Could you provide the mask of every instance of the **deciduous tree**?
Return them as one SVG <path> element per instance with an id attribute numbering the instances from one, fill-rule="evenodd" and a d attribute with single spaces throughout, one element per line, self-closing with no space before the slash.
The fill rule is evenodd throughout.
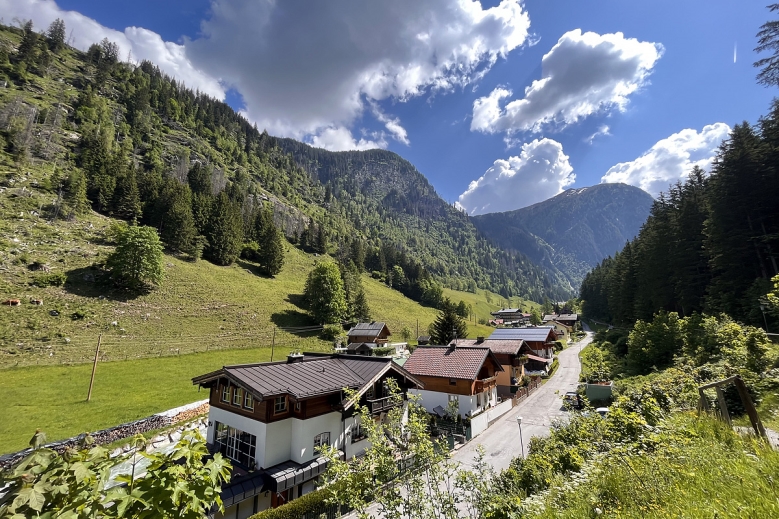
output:
<path id="1" fill-rule="evenodd" d="M 159 285 L 162 281 L 164 276 L 163 261 L 164 257 L 162 244 L 155 229 L 147 226 L 129 226 L 118 233 L 116 249 L 109 255 L 106 263 L 116 283 L 134 289 L 140 288 L 148 284 Z"/>
<path id="2" fill-rule="evenodd" d="M 317 264 L 309 274 L 306 281 L 304 294 L 309 306 L 309 310 L 313 318 L 321 324 L 339 323 L 346 315 L 348 310 L 342 278 L 338 267 L 333 261 L 324 261 Z"/>

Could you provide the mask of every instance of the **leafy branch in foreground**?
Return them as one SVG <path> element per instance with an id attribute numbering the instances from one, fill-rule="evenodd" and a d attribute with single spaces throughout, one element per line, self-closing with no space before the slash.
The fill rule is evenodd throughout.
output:
<path id="1" fill-rule="evenodd" d="M 476 459 L 475 472 L 461 470 L 458 464 L 450 459 L 445 440 L 431 438 L 429 431 L 429 418 L 427 413 L 417 402 L 416 397 L 410 396 L 407 405 L 393 408 L 383 420 L 370 414 L 369 408 L 359 404 L 356 392 L 347 392 L 348 398 L 355 401 L 355 413 L 370 445 L 363 456 L 344 461 L 335 447 L 323 447 L 320 453 L 329 460 L 328 469 L 322 478 L 327 488 L 331 489 L 330 503 L 344 504 L 353 508 L 360 519 L 379 517 L 393 519 L 450 518 L 476 516 L 486 502 L 487 484 L 492 478 L 487 464 L 483 462 L 483 453 Z M 389 394 L 396 398 L 402 398 L 396 382 L 388 379 Z M 371 514 L 372 504 L 376 515 Z"/>
<path id="2" fill-rule="evenodd" d="M 217 453 L 205 463 L 208 453 L 205 440 L 198 431 L 190 431 L 183 436 L 170 453 L 146 453 L 146 439 L 139 435 L 134 438 L 132 443 L 136 450 L 134 454 L 111 458 L 108 450 L 100 446 L 94 446 L 91 436 L 85 436 L 80 449 L 70 448 L 61 454 L 42 446 L 46 437 L 38 431 L 30 443 L 34 451 L 7 474 L 0 475 L 0 487 L 6 487 L 6 493 L 0 499 L 0 519 L 34 517 L 81 519 L 92 518 L 176 518 L 201 519 L 214 507 L 223 510 L 220 494 L 222 484 L 230 479 L 231 464 Z M 129 464 L 130 472 L 111 478 L 111 470 L 125 463 Z"/>

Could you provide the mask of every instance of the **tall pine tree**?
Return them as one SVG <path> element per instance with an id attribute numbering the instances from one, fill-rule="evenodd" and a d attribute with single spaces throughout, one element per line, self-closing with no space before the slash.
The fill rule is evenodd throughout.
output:
<path id="1" fill-rule="evenodd" d="M 207 226 L 205 236 L 208 243 L 205 254 L 208 259 L 218 265 L 230 265 L 237 259 L 241 249 L 243 238 L 243 222 L 240 207 L 229 199 L 228 195 L 223 191 L 217 196 L 213 206 L 210 219 Z"/>

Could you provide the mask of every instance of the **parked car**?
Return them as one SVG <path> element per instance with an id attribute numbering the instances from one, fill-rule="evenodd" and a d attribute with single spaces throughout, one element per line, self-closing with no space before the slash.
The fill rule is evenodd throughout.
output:
<path id="1" fill-rule="evenodd" d="M 563 397 L 563 404 L 571 407 L 575 409 L 580 409 L 584 407 L 584 403 L 581 397 L 576 391 L 570 391 L 565 393 Z"/>

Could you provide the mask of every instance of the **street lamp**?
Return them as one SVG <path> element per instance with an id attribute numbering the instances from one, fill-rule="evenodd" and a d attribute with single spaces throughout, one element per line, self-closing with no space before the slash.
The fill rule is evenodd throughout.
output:
<path id="1" fill-rule="evenodd" d="M 522 418 L 523 417 L 519 416 L 517 418 L 517 422 L 519 427 L 520 439 L 522 454 L 523 459 L 525 456 L 524 452 L 524 448 L 522 436 L 522 431 L 521 426 L 522 422 Z"/>

